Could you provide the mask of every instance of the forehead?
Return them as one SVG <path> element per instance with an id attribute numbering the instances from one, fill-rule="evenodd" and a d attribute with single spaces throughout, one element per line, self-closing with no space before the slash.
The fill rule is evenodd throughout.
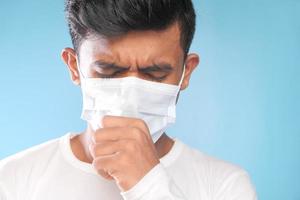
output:
<path id="1" fill-rule="evenodd" d="M 111 62 L 129 64 L 133 62 L 141 64 L 146 64 L 150 62 L 170 62 L 177 63 L 181 61 L 184 56 L 182 48 L 180 42 L 180 30 L 178 25 L 179 24 L 175 23 L 166 29 L 161 31 L 138 31 L 130 32 L 123 36 L 107 39 L 103 37 L 97 36 L 88 37 L 87 39 L 82 42 L 79 53 L 82 60 L 86 62 L 91 62 L 97 59 L 101 59 L 108 60 Z"/>

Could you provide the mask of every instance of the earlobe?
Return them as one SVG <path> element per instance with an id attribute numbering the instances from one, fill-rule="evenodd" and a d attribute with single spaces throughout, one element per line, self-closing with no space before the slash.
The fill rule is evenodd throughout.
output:
<path id="1" fill-rule="evenodd" d="M 61 57 L 63 61 L 66 65 L 68 68 L 69 72 L 72 82 L 76 85 L 80 85 L 80 80 L 77 63 L 77 57 L 75 52 L 76 51 L 71 48 L 64 48 L 61 53 Z"/>

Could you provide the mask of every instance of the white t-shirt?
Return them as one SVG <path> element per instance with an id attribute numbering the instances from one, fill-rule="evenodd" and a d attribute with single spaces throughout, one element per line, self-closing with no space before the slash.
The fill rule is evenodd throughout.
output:
<path id="1" fill-rule="evenodd" d="M 91 164 L 80 161 L 76 158 L 71 149 L 70 142 L 70 138 L 76 135 L 73 133 L 69 133 L 59 138 L 55 139 L 28 149 L 12 156 L 6 158 L 0 161 L 0 200 L 119 200 L 123 199 L 128 200 L 215 200 L 255 200 L 256 196 L 255 191 L 246 172 L 239 167 L 217 159 L 213 158 L 187 146 L 177 139 L 169 153 L 160 159 L 160 164 L 157 165 L 147 174 L 132 188 L 128 191 L 121 193 L 115 182 L 104 179 L 93 168 Z"/>

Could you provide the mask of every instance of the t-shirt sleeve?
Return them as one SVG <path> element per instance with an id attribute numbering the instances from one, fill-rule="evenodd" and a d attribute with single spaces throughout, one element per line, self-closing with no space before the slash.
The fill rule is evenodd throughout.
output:
<path id="1" fill-rule="evenodd" d="M 169 177 L 165 169 L 162 164 L 158 164 L 145 175 L 134 187 L 127 191 L 123 192 L 121 192 L 121 194 L 124 200 L 154 200 L 152 199 L 159 200 L 187 200 L 179 189 L 176 185 L 174 181 Z"/>
<path id="2" fill-rule="evenodd" d="M 222 200 L 257 200 L 257 198 L 254 186 L 252 185 L 251 181 L 247 172 L 243 170 L 240 171 L 235 173 L 228 177 L 229 178 L 225 181 L 223 183 L 216 194 L 215 199 Z"/>

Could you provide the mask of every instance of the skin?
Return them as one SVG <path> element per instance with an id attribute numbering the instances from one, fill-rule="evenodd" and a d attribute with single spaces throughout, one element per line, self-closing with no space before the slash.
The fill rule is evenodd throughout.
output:
<path id="1" fill-rule="evenodd" d="M 193 71 L 199 63 L 199 55 L 192 53 L 187 55 L 185 60 L 184 52 L 180 44 L 180 32 L 178 24 L 174 23 L 166 29 L 161 31 L 140 31 L 130 32 L 123 36 L 108 39 L 99 36 L 95 37 L 89 37 L 82 42 L 77 55 L 73 48 L 64 48 L 61 54 L 62 59 L 69 69 L 71 79 L 74 84 L 80 86 L 80 72 L 84 77 L 107 78 L 116 78 L 129 76 L 133 76 L 148 80 L 171 84 L 178 85 L 183 72 L 183 65 L 186 67 L 183 81 L 181 87 L 181 91 L 188 87 L 191 75 Z M 115 180 L 121 191 L 127 191 L 140 181 L 149 171 L 159 163 L 159 159 L 168 153 L 175 142 L 165 134 L 154 144 L 152 140 L 147 126 L 143 120 L 123 117 L 105 116 L 102 121 L 104 127 L 94 132 L 87 123 L 87 129 L 75 137 L 71 139 L 71 147 L 74 154 L 80 161 L 91 163 L 101 176 L 109 180 Z"/>

